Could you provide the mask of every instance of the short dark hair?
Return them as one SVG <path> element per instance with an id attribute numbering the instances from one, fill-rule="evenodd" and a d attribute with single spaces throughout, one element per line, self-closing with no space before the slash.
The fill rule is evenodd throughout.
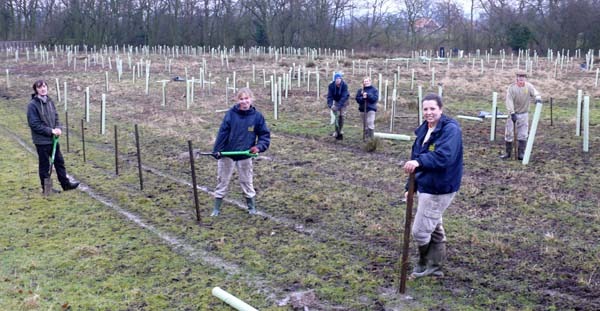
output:
<path id="1" fill-rule="evenodd" d="M 440 109 L 444 106 L 443 105 L 442 99 L 438 94 L 432 93 L 428 93 L 422 100 L 422 102 L 430 100 L 432 100 L 436 101 L 437 104 Z"/>
<path id="2" fill-rule="evenodd" d="M 37 95 L 37 88 L 38 88 L 44 85 L 48 86 L 46 82 L 45 81 L 40 79 L 34 82 L 32 87 L 35 94 Z"/>

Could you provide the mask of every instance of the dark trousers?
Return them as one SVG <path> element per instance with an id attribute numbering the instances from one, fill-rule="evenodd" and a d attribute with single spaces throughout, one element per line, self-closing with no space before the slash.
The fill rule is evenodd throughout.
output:
<path id="1" fill-rule="evenodd" d="M 39 166 L 39 175 L 42 187 L 43 189 L 44 183 L 44 179 L 50 177 L 50 158 L 52 154 L 52 143 L 47 145 L 35 145 L 38 154 Z M 60 145 L 57 143 L 54 161 L 54 165 L 58 179 L 62 187 L 68 186 L 70 182 L 67 175 L 64 163 L 64 159 L 60 151 Z"/>

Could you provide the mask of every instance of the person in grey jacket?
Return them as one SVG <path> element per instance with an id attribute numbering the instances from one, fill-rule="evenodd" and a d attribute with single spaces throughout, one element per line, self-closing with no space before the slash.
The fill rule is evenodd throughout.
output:
<path id="1" fill-rule="evenodd" d="M 32 139 L 38 153 L 39 169 L 39 176 L 42 187 L 42 192 L 44 192 L 44 179 L 50 178 L 50 158 L 52 153 L 54 136 L 60 137 L 62 133 L 57 111 L 53 101 L 48 95 L 48 84 L 43 80 L 37 80 L 32 87 L 34 92 L 27 108 L 27 114 L 28 124 L 31 130 Z M 71 182 L 67 175 L 64 159 L 60 150 L 60 146 L 57 142 L 54 160 L 54 166 L 56 170 L 57 176 L 63 190 L 68 191 L 78 187 L 79 182 Z"/>

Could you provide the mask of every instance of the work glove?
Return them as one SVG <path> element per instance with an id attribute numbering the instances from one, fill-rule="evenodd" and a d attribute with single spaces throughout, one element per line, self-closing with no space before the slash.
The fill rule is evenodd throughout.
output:
<path id="1" fill-rule="evenodd" d="M 536 103 L 539 102 L 543 101 L 542 100 L 541 96 L 540 95 L 536 95 L 538 96 L 535 96 Z"/>
<path id="2" fill-rule="evenodd" d="M 516 113 L 512 113 L 511 115 L 511 119 L 515 124 L 517 120 L 517 118 Z"/>
<path id="3" fill-rule="evenodd" d="M 255 146 L 252 146 L 250 149 L 250 153 L 255 154 L 259 153 L 259 148 Z"/>
<path id="4" fill-rule="evenodd" d="M 221 156 L 220 152 L 213 152 L 212 155 L 214 158 L 218 160 L 219 158 L 220 160 L 222 156 Z"/>

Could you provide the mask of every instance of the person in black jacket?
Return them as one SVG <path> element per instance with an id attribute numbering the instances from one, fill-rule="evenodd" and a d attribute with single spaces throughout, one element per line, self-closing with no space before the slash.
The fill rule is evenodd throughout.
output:
<path id="1" fill-rule="evenodd" d="M 37 80 L 32 87 L 34 92 L 27 108 L 27 114 L 28 124 L 31 130 L 32 139 L 38 153 L 39 167 L 39 176 L 42 187 L 42 192 L 45 193 L 44 190 L 51 191 L 51 189 L 44 189 L 44 179 L 50 178 L 50 159 L 53 147 L 53 136 L 59 137 L 62 133 L 57 111 L 53 101 L 48 95 L 48 88 L 47 83 L 43 80 Z M 55 152 L 54 165 L 58 178 L 63 190 L 68 191 L 78 187 L 79 182 L 71 182 L 67 176 L 64 159 L 60 150 L 60 144 L 57 143 Z"/>
<path id="2" fill-rule="evenodd" d="M 336 117 L 335 126 L 335 131 L 332 135 L 338 140 L 343 140 L 343 131 L 344 119 L 346 114 L 347 106 L 347 102 L 349 98 L 348 85 L 342 80 L 342 74 L 335 72 L 333 80 L 328 87 L 327 103 L 328 107 L 333 111 Z"/>
<path id="3" fill-rule="evenodd" d="M 235 167 L 238 171 L 241 187 L 245 196 L 249 214 L 256 214 L 255 190 L 253 186 L 253 165 L 252 158 L 246 155 L 226 156 L 220 156 L 222 151 L 242 151 L 249 150 L 254 154 L 266 151 L 270 145 L 270 131 L 263 116 L 252 104 L 254 99 L 252 91 L 248 88 L 240 88 L 237 94 L 238 102 L 226 113 L 219 129 L 213 150 L 213 155 L 218 159 L 217 184 L 214 193 L 215 202 L 213 210 L 210 216 L 219 216 L 221 209 L 222 201 L 227 192 L 228 186 Z"/>
<path id="4" fill-rule="evenodd" d="M 423 114 L 425 121 L 415 130 L 416 138 L 412 148 L 411 159 L 405 163 L 404 168 L 405 173 L 415 173 L 416 187 L 418 198 L 418 207 L 413 223 L 412 234 L 419 250 L 419 260 L 412 273 L 411 277 L 420 277 L 429 275 L 442 276 L 442 268 L 446 255 L 446 237 L 443 225 L 443 213 L 449 206 L 460 187 L 463 171 L 463 154 L 462 131 L 457 122 L 443 114 L 442 98 L 436 94 L 429 94 L 423 98 Z"/>
<path id="5" fill-rule="evenodd" d="M 373 138 L 374 134 L 374 125 L 377 108 L 378 96 L 378 90 L 371 84 L 371 80 L 368 76 L 363 79 L 363 87 L 358 90 L 355 99 L 359 106 L 359 111 L 364 114 L 366 112 L 366 125 L 365 134 L 366 138 Z M 365 103 L 366 104 L 366 111 L 365 109 Z"/>

